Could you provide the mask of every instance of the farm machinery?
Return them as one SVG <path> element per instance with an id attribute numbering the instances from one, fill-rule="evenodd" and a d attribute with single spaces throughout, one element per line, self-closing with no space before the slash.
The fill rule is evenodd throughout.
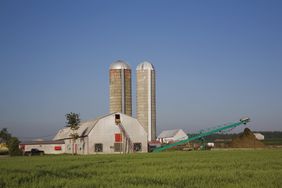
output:
<path id="1" fill-rule="evenodd" d="M 237 122 L 227 124 L 204 130 L 200 130 L 196 135 L 186 139 L 169 144 L 158 147 L 153 150 L 153 152 L 158 152 L 163 151 L 176 146 L 182 145 L 195 140 L 204 139 L 204 137 L 217 133 L 228 131 L 236 127 L 243 125 L 245 125 L 250 122 L 250 118 L 246 117 L 248 118 L 242 118 Z"/>

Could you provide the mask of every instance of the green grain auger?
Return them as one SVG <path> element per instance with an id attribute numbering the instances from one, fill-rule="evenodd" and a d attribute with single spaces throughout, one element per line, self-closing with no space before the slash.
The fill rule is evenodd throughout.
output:
<path id="1" fill-rule="evenodd" d="M 250 118 L 246 117 L 247 118 L 241 118 L 238 122 L 232 123 L 225 125 L 210 129 L 209 129 L 206 131 L 199 131 L 201 132 L 197 135 L 190 138 L 173 143 L 162 146 L 154 149 L 153 152 L 159 152 L 173 147 L 176 146 L 188 143 L 188 142 L 202 138 L 206 136 L 207 136 L 220 132 L 225 131 L 231 129 L 232 129 L 241 125 L 245 125 L 250 122 Z"/>

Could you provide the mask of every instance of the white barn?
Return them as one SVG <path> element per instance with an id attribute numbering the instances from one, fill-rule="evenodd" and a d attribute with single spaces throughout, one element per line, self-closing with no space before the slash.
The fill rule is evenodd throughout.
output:
<path id="1" fill-rule="evenodd" d="M 69 127 L 64 128 L 58 131 L 57 135 L 52 139 L 57 141 L 62 140 L 65 142 L 65 153 L 88 154 L 111 153 L 121 153 L 144 152 L 148 152 L 148 147 L 147 134 L 142 125 L 134 118 L 124 114 L 120 113 L 114 113 L 98 118 L 94 120 L 87 121 L 80 123 L 79 128 L 74 131 L 78 134 L 79 138 L 74 141 L 70 136 L 73 132 Z"/>
<path id="2" fill-rule="evenodd" d="M 187 139 L 188 137 L 186 133 L 181 129 L 175 129 L 173 130 L 168 130 L 162 131 L 160 135 L 157 138 L 158 141 L 162 143 L 167 143 L 174 142 Z"/>

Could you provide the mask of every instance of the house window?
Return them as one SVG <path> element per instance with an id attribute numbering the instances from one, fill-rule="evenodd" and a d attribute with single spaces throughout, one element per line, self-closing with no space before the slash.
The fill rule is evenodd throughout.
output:
<path id="1" fill-rule="evenodd" d="M 103 152 L 103 144 L 99 143 L 97 144 L 95 144 L 95 152 Z"/>
<path id="2" fill-rule="evenodd" d="M 133 150 L 136 152 L 142 151 L 142 144 L 140 143 L 134 143 L 133 146 Z"/>
<path id="3" fill-rule="evenodd" d="M 122 135 L 120 133 L 116 133 L 115 136 L 115 142 L 122 142 Z"/>
<path id="4" fill-rule="evenodd" d="M 114 152 L 122 152 L 122 143 L 114 143 Z"/>

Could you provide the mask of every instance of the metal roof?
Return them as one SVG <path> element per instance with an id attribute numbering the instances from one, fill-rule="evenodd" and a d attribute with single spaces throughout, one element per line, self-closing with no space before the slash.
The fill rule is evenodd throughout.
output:
<path id="1" fill-rule="evenodd" d="M 144 129 L 138 121 L 138 120 L 132 117 L 122 113 L 119 112 L 108 114 L 107 115 L 99 117 L 93 120 L 85 121 L 80 123 L 79 128 L 74 132 L 77 133 L 79 137 L 85 137 L 89 135 L 89 134 L 92 130 L 98 123 L 101 120 L 109 116 L 111 116 L 115 114 L 120 114 L 121 116 L 128 117 L 132 119 L 138 124 L 139 124 L 141 129 L 143 129 L 144 133 L 146 134 L 145 130 Z M 67 127 L 60 129 L 56 135 L 53 139 L 54 140 L 58 140 L 71 139 L 71 137 L 72 131 L 70 127 Z M 124 128 L 127 132 L 129 135 L 133 135 L 136 130 L 136 127 L 131 125 L 132 124 L 123 124 Z"/>
<path id="2" fill-rule="evenodd" d="M 75 131 L 78 135 L 79 137 L 83 137 L 88 136 L 88 135 L 90 132 L 95 126 L 99 120 L 107 116 L 114 114 L 121 114 L 119 113 L 112 113 L 107 115 L 99 117 L 93 120 L 84 121 L 80 123 L 79 128 Z M 70 136 L 72 133 L 72 131 L 70 127 L 66 127 L 61 129 L 60 129 L 56 135 L 53 139 L 54 140 L 60 140 L 72 138 Z"/>
<path id="3" fill-rule="evenodd" d="M 154 70 L 154 66 L 149 62 L 147 61 L 145 61 L 141 63 L 137 66 L 136 70 Z"/>
<path id="4" fill-rule="evenodd" d="M 117 60 L 117 61 L 110 65 L 110 69 L 131 69 L 130 66 L 131 65 L 129 65 L 125 62 L 121 60 Z"/>
<path id="5" fill-rule="evenodd" d="M 169 138 L 175 136 L 176 134 L 177 133 L 183 129 L 175 129 L 173 130 L 166 130 L 161 132 L 161 134 L 156 138 Z"/>
<path id="6" fill-rule="evenodd" d="M 52 144 L 64 144 L 64 141 L 60 140 L 47 140 L 45 141 L 23 141 L 19 144 L 26 145 L 37 145 Z"/>
<path id="7" fill-rule="evenodd" d="M 79 137 L 83 137 L 88 135 L 100 118 L 98 118 L 94 120 L 85 121 L 80 123 L 79 128 L 75 131 L 78 135 Z M 72 133 L 72 131 L 70 127 L 66 127 L 64 128 L 59 130 L 55 137 L 54 136 L 53 140 L 57 140 L 68 139 Z"/>

